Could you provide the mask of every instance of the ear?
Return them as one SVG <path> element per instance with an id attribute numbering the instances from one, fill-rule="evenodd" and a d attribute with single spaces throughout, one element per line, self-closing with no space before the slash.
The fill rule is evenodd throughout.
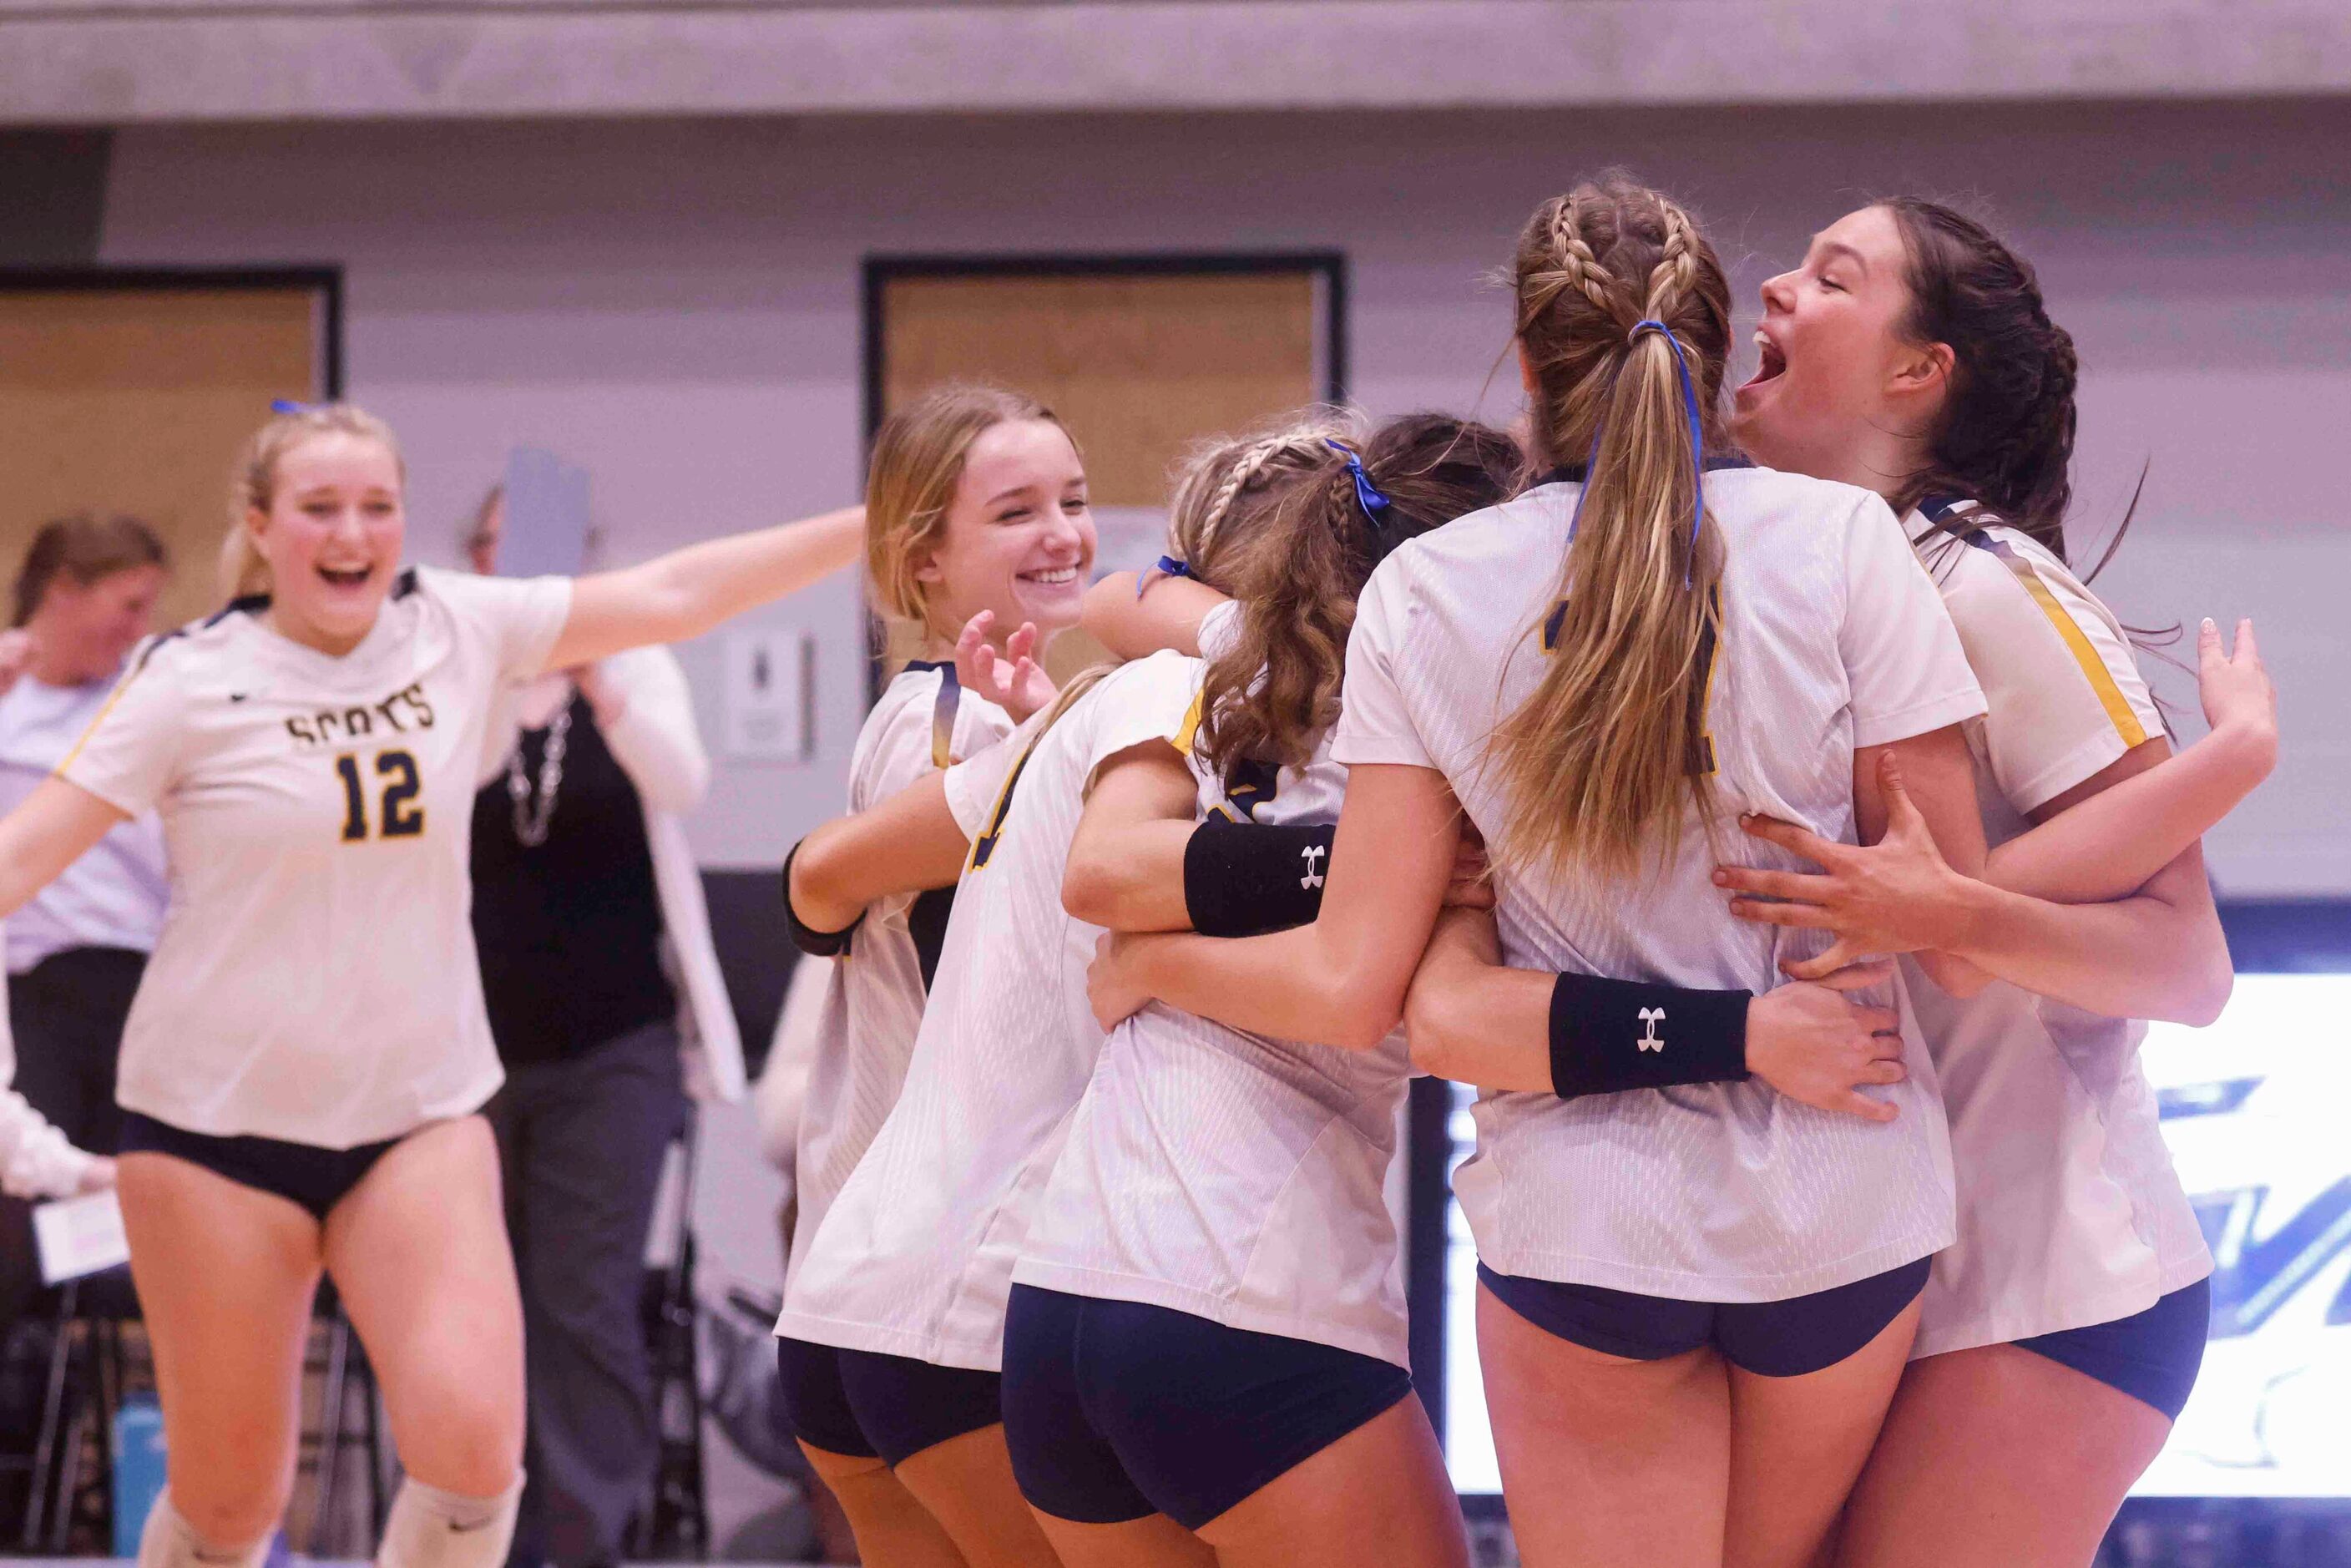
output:
<path id="1" fill-rule="evenodd" d="M 1894 396 L 1907 398 L 1928 396 L 1939 400 L 1949 389 L 1956 355 L 1949 345 L 1940 342 L 1917 347 L 1904 346 L 1891 368 L 1887 391 Z"/>
<path id="2" fill-rule="evenodd" d="M 924 556 L 914 567 L 912 575 L 915 581 L 925 583 L 941 583 L 945 578 L 944 570 L 937 562 L 936 557 L 934 553 Z"/>

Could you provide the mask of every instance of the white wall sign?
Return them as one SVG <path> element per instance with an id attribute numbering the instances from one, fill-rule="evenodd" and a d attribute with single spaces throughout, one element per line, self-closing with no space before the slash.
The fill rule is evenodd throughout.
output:
<path id="1" fill-rule="evenodd" d="M 727 756 L 738 760 L 805 761 L 813 752 L 813 643 L 805 630 L 747 629 L 728 633 L 726 641 L 725 740 Z"/>

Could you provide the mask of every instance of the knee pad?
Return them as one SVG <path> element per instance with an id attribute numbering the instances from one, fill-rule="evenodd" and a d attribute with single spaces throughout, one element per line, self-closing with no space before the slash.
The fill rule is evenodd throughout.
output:
<path id="1" fill-rule="evenodd" d="M 507 1490 L 494 1497 L 476 1497 L 451 1492 L 409 1477 L 403 1480 L 391 1510 L 376 1561 L 380 1568 L 503 1568 L 515 1531 L 523 1480 L 519 1472 Z"/>
<path id="2" fill-rule="evenodd" d="M 137 1568 L 262 1568 L 271 1542 L 268 1531 L 254 1542 L 240 1547 L 218 1547 L 204 1542 L 190 1523 L 173 1506 L 168 1488 L 159 1493 L 144 1523 L 137 1561 Z"/>

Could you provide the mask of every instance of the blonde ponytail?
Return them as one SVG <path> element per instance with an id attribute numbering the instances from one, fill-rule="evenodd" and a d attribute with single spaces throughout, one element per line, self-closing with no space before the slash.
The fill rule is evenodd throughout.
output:
<path id="1" fill-rule="evenodd" d="M 1655 192 L 1614 180 L 1544 204 L 1522 235 L 1519 253 L 1520 342 L 1534 381 L 1533 434 L 1547 461 L 1588 461 L 1556 603 L 1540 628 L 1547 664 L 1533 694 L 1498 727 L 1489 744 L 1510 806 L 1504 858 L 1566 875 L 1620 877 L 1637 873 L 1645 850 L 1669 856 L 1678 843 L 1687 801 L 1710 823 L 1712 761 L 1703 728 L 1711 651 L 1720 634 L 1721 540 L 1704 517 L 1699 473 L 1705 437 L 1713 429 L 1729 345 L 1729 290 L 1717 258 L 1677 206 Z"/>

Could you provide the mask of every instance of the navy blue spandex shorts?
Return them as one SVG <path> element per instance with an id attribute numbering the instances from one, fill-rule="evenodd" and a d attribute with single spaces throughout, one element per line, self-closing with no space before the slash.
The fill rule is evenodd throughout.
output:
<path id="1" fill-rule="evenodd" d="M 1002 1423 L 1001 1377 L 995 1372 L 942 1366 L 906 1357 L 841 1348 L 833 1352 L 838 1390 L 845 1405 L 849 1422 L 841 1424 L 839 1410 L 818 1415 L 819 1427 L 839 1441 L 852 1432 L 864 1439 L 862 1448 L 832 1448 L 837 1452 L 879 1457 L 893 1468 L 940 1443 Z M 815 1447 L 831 1448 L 831 1444 L 810 1435 L 807 1439 Z"/>
<path id="2" fill-rule="evenodd" d="M 124 1112 L 120 1149 L 120 1153 L 159 1153 L 193 1164 L 247 1187 L 277 1196 L 297 1204 L 322 1224 L 333 1207 L 367 1176 L 380 1159 L 402 1140 L 392 1139 L 340 1150 L 252 1135 L 224 1136 L 189 1132 L 135 1112 Z"/>
<path id="3" fill-rule="evenodd" d="M 2176 1421 L 2197 1380 L 2210 1332 L 2210 1291 L 2209 1278 L 2164 1295 L 2149 1310 L 2118 1320 L 2014 1342 L 2018 1346 L 2057 1362 L 2147 1404 Z"/>
<path id="4" fill-rule="evenodd" d="M 876 1458 L 880 1457 L 857 1423 L 842 1384 L 840 1352 L 836 1347 L 781 1335 L 778 1336 L 779 1384 L 786 1427 L 797 1440 L 823 1452 L 853 1458 Z"/>
<path id="5" fill-rule="evenodd" d="M 1729 1303 L 1687 1301 L 1588 1286 L 1501 1275 L 1480 1263 L 1477 1277 L 1502 1304 L 1546 1333 L 1604 1354 L 1638 1360 L 1659 1360 L 1709 1345 L 1734 1365 L 1760 1376 L 1796 1376 L 1834 1366 L 1869 1343 L 1920 1294 L 1928 1278 L 1930 1261 L 1925 1258 L 1886 1272 L 1823 1291 L 1770 1302 Z"/>
<path id="6" fill-rule="evenodd" d="M 1156 1305 L 1096 1299 L 1015 1284 L 1006 1325 L 1004 1415 L 1014 1472 L 1024 1497 L 1040 1511 L 1075 1522 L 1114 1523 L 1161 1513 L 1195 1531 L 1412 1394 L 1410 1374 L 1388 1362 L 1312 1342 L 1238 1329 Z"/>

